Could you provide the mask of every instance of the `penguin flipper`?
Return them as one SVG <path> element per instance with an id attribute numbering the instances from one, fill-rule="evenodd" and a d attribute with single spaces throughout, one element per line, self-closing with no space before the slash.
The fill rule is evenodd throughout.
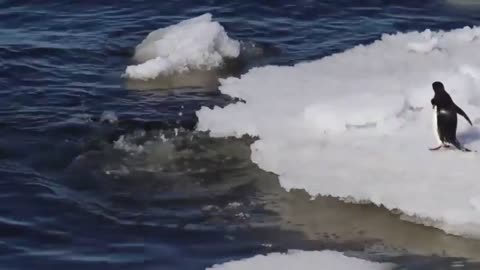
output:
<path id="1" fill-rule="evenodd" d="M 460 107 L 455 104 L 455 108 L 457 113 L 461 115 L 468 121 L 471 126 L 473 126 L 472 122 L 471 121 L 467 115 Z"/>

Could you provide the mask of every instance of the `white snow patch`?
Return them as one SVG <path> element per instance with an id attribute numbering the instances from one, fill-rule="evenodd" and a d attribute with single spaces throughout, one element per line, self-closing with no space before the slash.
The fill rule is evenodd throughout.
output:
<path id="1" fill-rule="evenodd" d="M 247 103 L 236 103 L 223 108 L 203 108 L 196 113 L 199 118 L 198 130 L 211 130 L 211 136 L 240 136 L 250 134 L 261 138 L 251 146 L 253 159 L 262 169 L 276 173 L 285 189 L 304 189 L 312 195 L 333 196 L 358 202 L 368 201 L 391 210 L 398 209 L 411 220 L 442 229 L 449 233 L 480 238 L 480 154 L 455 151 L 428 151 L 429 147 L 437 146 L 431 128 L 432 107 L 429 100 L 433 97 L 432 81 L 442 81 L 456 103 L 469 115 L 473 122 L 478 123 L 480 118 L 480 29 L 467 27 L 447 32 L 415 32 L 383 35 L 381 39 L 367 46 L 360 45 L 346 51 L 316 61 L 289 66 L 270 66 L 253 69 L 239 79 L 233 78 L 222 80 L 220 89 L 223 93 L 243 99 Z M 480 150 L 480 129 L 471 127 L 459 115 L 458 138 L 470 148 Z M 426 46 L 411 46 L 419 42 Z"/>
<path id="2" fill-rule="evenodd" d="M 429 30 L 427 30 L 422 33 L 421 34 L 421 40 L 416 42 L 409 42 L 407 45 L 408 49 L 414 52 L 421 53 L 428 53 L 432 51 L 437 48 L 438 48 L 439 42 L 438 38 L 436 37 L 432 37 L 432 32 Z"/>
<path id="3" fill-rule="evenodd" d="M 176 72 L 184 72 L 193 69 L 210 69 L 221 65 L 225 57 L 233 58 L 238 56 L 240 52 L 240 45 L 238 41 L 229 38 L 223 27 L 217 22 L 212 21 L 212 15 L 208 13 L 197 17 L 180 22 L 180 23 L 156 30 L 152 32 L 136 47 L 134 59 L 141 64 L 128 66 L 125 75 L 130 78 L 146 80 L 155 78 L 160 75 L 169 75 Z"/>
<path id="4" fill-rule="evenodd" d="M 395 268 L 393 264 L 371 262 L 356 258 L 348 257 L 339 252 L 331 251 L 306 251 L 292 250 L 287 253 L 273 253 L 265 255 L 260 255 L 247 259 L 229 262 L 219 265 L 215 265 L 210 268 L 206 268 L 209 270 L 253 270 L 257 269 L 266 270 L 289 270 L 293 269 L 312 270 L 322 269 L 327 270 L 349 270 L 353 269 L 358 270 L 387 270 Z"/>

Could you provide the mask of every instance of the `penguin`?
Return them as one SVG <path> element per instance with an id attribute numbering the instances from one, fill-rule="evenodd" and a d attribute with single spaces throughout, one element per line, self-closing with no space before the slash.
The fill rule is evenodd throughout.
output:
<path id="1" fill-rule="evenodd" d="M 448 148 L 452 146 L 456 147 L 459 150 L 466 152 L 470 152 L 471 150 L 461 145 L 456 136 L 457 124 L 457 114 L 461 115 L 467 120 L 469 124 L 473 126 L 472 122 L 464 111 L 458 106 L 454 102 L 450 96 L 446 91 L 443 84 L 436 80 L 432 85 L 434 96 L 431 100 L 431 103 L 434 110 L 433 116 L 434 130 L 434 135 L 435 133 L 440 146 L 429 149 L 433 151 L 443 147 Z"/>

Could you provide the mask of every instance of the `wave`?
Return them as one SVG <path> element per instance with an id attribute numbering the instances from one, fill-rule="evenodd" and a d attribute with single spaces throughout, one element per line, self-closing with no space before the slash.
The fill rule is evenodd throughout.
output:
<path id="1" fill-rule="evenodd" d="M 331 196 L 354 202 L 368 201 L 391 210 L 398 210 L 418 222 L 439 228 L 449 233 L 476 238 L 480 238 L 480 184 L 478 180 L 480 155 L 473 153 L 468 154 L 457 151 L 431 152 L 427 149 L 435 144 L 431 128 L 431 82 L 439 80 L 443 82 L 457 104 L 465 110 L 477 125 L 480 121 L 480 57 L 477 52 L 480 47 L 480 28 L 466 28 L 435 32 L 430 31 L 389 34 L 384 34 L 381 39 L 367 45 L 359 45 L 342 53 L 336 54 L 311 62 L 300 63 L 293 66 L 268 66 L 251 70 L 240 78 L 229 78 L 221 81 L 220 92 L 246 101 L 221 108 L 203 108 L 196 113 L 199 119 L 197 129 L 203 131 L 209 130 L 212 137 L 252 135 L 261 138 L 251 145 L 253 161 L 263 169 L 278 174 L 281 185 L 287 190 L 303 189 L 313 196 Z M 458 137 L 472 149 L 480 149 L 480 130 L 476 127 L 470 127 L 460 118 Z"/>

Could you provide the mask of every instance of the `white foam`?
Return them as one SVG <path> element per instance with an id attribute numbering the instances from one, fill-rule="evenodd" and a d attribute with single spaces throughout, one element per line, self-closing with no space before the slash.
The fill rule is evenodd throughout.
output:
<path id="1" fill-rule="evenodd" d="M 121 135 L 114 143 L 113 145 L 115 149 L 123 150 L 128 152 L 135 153 L 140 153 L 144 151 L 144 147 L 142 145 L 138 145 L 131 142 L 129 140 L 125 135 Z"/>
<path id="2" fill-rule="evenodd" d="M 368 201 L 391 210 L 399 209 L 412 220 L 440 228 L 450 233 L 480 238 L 480 210 L 477 203 L 480 192 L 480 154 L 455 151 L 429 152 L 428 147 L 438 146 L 431 128 L 432 107 L 429 100 L 433 97 L 432 82 L 439 80 L 443 82 L 456 103 L 478 124 L 480 117 L 480 28 L 466 28 L 446 32 L 417 32 L 383 35 L 381 39 L 367 46 L 360 45 L 344 52 L 315 61 L 291 66 L 270 66 L 253 69 L 240 79 L 230 78 L 222 81 L 220 89 L 223 93 L 243 99 L 247 103 L 236 103 L 223 108 L 203 108 L 197 112 L 199 130 L 211 130 L 211 136 L 240 136 L 247 133 L 261 138 L 252 145 L 252 159 L 263 169 L 277 174 L 284 189 L 304 189 L 312 195 L 332 196 L 357 202 Z M 458 138 L 470 148 L 480 150 L 480 130 L 476 127 L 471 128 L 463 118 L 459 117 Z M 412 43 L 436 44 L 412 50 Z"/>
<path id="3" fill-rule="evenodd" d="M 104 111 L 101 116 L 100 119 L 101 122 L 115 123 L 118 122 L 118 117 L 114 111 Z"/>
<path id="4" fill-rule="evenodd" d="M 177 72 L 182 72 L 194 69 L 209 69 L 220 66 L 223 62 L 224 58 L 228 57 L 233 58 L 238 56 L 240 51 L 240 45 L 238 41 L 229 38 L 223 27 L 217 22 L 212 21 L 212 15 L 208 13 L 197 17 L 183 21 L 177 24 L 156 30 L 150 33 L 136 48 L 134 59 L 141 64 L 128 66 L 125 75 L 130 78 L 146 80 L 155 78 L 160 75 L 168 75 Z"/>
<path id="5" fill-rule="evenodd" d="M 353 269 L 358 270 L 382 270 L 393 269 L 394 265 L 386 263 L 381 263 L 371 262 L 346 256 L 341 253 L 333 251 L 304 251 L 292 250 L 287 253 L 273 253 L 266 255 L 260 255 L 247 259 L 229 262 L 220 265 L 216 265 L 206 269 L 213 270 L 253 270 L 257 269 L 266 270 L 285 270 L 298 269 L 307 270 L 311 269 L 340 270 L 344 269 L 349 270 Z"/>

